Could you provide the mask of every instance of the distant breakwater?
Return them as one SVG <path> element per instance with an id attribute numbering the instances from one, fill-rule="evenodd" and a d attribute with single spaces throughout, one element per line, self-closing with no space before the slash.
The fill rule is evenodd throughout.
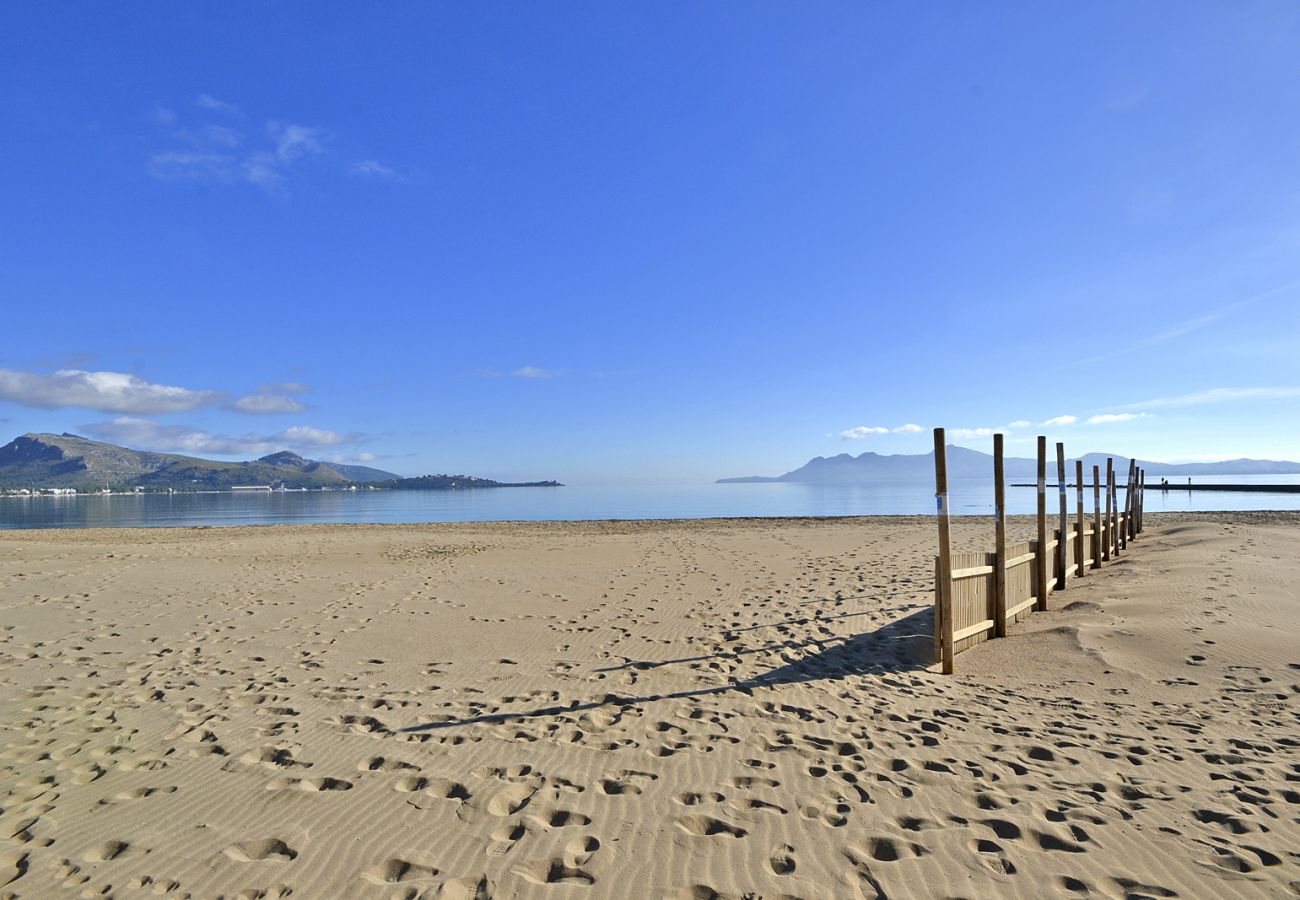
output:
<path id="1" fill-rule="evenodd" d="M 1156 491 L 1205 491 L 1228 492 L 1280 493 L 1300 493 L 1300 484 L 1220 484 L 1200 483 L 1192 484 L 1170 483 L 1168 484 L 1147 484 L 1144 489 L 1149 492 Z M 1037 484 L 1019 483 L 1010 486 L 1020 488 L 1035 488 Z M 1055 489 L 1057 484 L 1048 484 L 1047 489 Z M 1075 484 L 1068 484 L 1067 488 L 1074 488 Z"/>

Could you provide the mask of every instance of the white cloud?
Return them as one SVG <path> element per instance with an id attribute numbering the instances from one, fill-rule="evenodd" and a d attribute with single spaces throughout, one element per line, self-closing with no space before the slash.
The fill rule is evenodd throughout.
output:
<path id="1" fill-rule="evenodd" d="M 1071 415 L 1062 415 L 1047 419 L 1042 424 L 1043 427 L 1058 427 L 1071 425 L 1079 422 L 1078 417 Z"/>
<path id="2" fill-rule="evenodd" d="M 976 428 L 957 428 L 948 430 L 948 435 L 955 438 L 964 439 L 979 437 L 989 437 L 996 433 L 999 429 L 984 427 Z"/>
<path id="3" fill-rule="evenodd" d="M 543 379 L 552 378 L 558 376 L 561 372 L 554 370 L 547 370 L 535 366 L 527 365 L 515 370 L 510 373 L 512 376 L 531 379 Z"/>
<path id="4" fill-rule="evenodd" d="M 1007 426 L 1008 429 L 1022 429 L 1031 427 L 1032 423 L 1027 420 L 1016 420 L 1011 422 Z"/>
<path id="5" fill-rule="evenodd" d="M 260 393 L 237 398 L 230 404 L 233 410 L 253 415 L 290 414 L 304 412 L 309 408 L 306 404 L 293 397 L 286 394 L 268 393 Z"/>
<path id="6" fill-rule="evenodd" d="M 395 169 L 377 160 L 369 159 L 355 162 L 348 169 L 353 175 L 385 181 L 400 182 L 405 180 Z"/>
<path id="7" fill-rule="evenodd" d="M 240 110 L 235 105 L 225 102 L 213 97 L 209 94 L 203 93 L 197 97 L 195 103 L 201 108 L 215 112 L 238 115 Z"/>
<path id="8" fill-rule="evenodd" d="M 208 125 L 203 128 L 197 138 L 197 142 L 206 145 L 231 149 L 237 148 L 244 143 L 245 137 L 243 133 L 235 129 L 218 125 Z"/>
<path id="9" fill-rule="evenodd" d="M 858 426 L 853 428 L 840 432 L 840 438 L 846 440 L 852 440 L 861 439 L 873 435 L 885 434 L 889 433 L 889 429 L 877 426 Z"/>
<path id="10" fill-rule="evenodd" d="M 272 441 L 281 441 L 300 446 L 331 446 L 348 443 L 353 443 L 360 439 L 361 435 L 342 435 L 332 431 L 306 426 L 292 426 L 277 434 L 270 437 Z"/>
<path id="11" fill-rule="evenodd" d="M 881 426 L 859 426 L 840 432 L 839 437 L 844 440 L 855 440 L 864 438 L 874 435 L 880 435 L 892 433 L 917 433 L 924 430 L 921 426 L 910 423 L 890 428 Z"/>
<path id="12" fill-rule="evenodd" d="M 104 371 L 95 372 L 72 369 L 58 370 L 48 375 L 0 369 L 0 399 L 26 406 L 50 409 L 65 407 L 77 407 L 109 412 L 141 414 L 155 414 L 185 411 L 220 402 L 224 395 L 217 391 L 205 391 L 152 383 L 132 374 Z"/>
<path id="13" fill-rule="evenodd" d="M 369 452 L 362 452 L 354 454 L 329 454 L 321 457 L 324 461 L 343 464 L 365 464 L 375 461 L 377 458 L 376 454 Z"/>
<path id="14" fill-rule="evenodd" d="M 268 383 L 259 386 L 259 393 L 275 393 L 298 394 L 306 393 L 312 390 L 310 386 L 301 382 L 288 381 L 284 382 Z"/>
<path id="15" fill-rule="evenodd" d="M 319 154 L 324 151 L 323 142 L 326 133 L 321 129 L 290 123 L 284 124 L 272 121 L 267 123 L 267 130 L 275 145 L 275 155 L 281 161 L 287 163 L 305 156 Z"/>
<path id="16" fill-rule="evenodd" d="M 162 180 L 192 179 L 227 183 L 246 182 L 273 194 L 285 194 L 293 167 L 305 158 L 325 154 L 327 135 L 323 129 L 295 123 L 267 122 L 264 128 L 266 139 L 260 146 L 244 147 L 247 139 L 243 132 L 222 124 L 209 122 L 194 128 L 178 127 L 176 113 L 167 110 L 167 115 L 155 116 L 172 144 L 149 155 L 147 168 L 151 175 Z M 211 113 L 239 114 L 235 106 L 202 94 L 195 105 Z"/>
<path id="17" fill-rule="evenodd" d="M 1121 413 L 1117 414 L 1100 414 L 1092 416 L 1085 423 L 1091 425 L 1119 423 L 1131 421 L 1136 419 L 1148 417 L 1146 413 Z"/>
<path id="18" fill-rule="evenodd" d="M 165 151 L 151 155 L 148 161 L 148 172 L 160 180 L 194 179 L 227 182 L 234 178 L 234 159 L 226 153 L 185 151 Z"/>
<path id="19" fill-rule="evenodd" d="M 308 452 L 320 448 L 362 442 L 367 436 L 359 434 L 340 434 L 332 431 L 305 426 L 295 426 L 271 435 L 247 434 L 235 436 L 220 435 L 181 425 L 166 425 L 147 419 L 123 416 L 108 421 L 85 424 L 81 429 L 93 437 L 139 449 L 189 454 L 250 457 L 264 455 L 286 449 Z"/>
<path id="20" fill-rule="evenodd" d="M 287 180 L 275 155 L 267 152 L 253 153 L 242 162 L 241 169 L 244 179 L 270 193 L 282 193 Z"/>
<path id="21" fill-rule="evenodd" d="M 1246 401 L 1288 399 L 1300 397 L 1300 387 L 1288 386 L 1274 387 L 1234 388 L 1216 388 L 1177 396 L 1160 398 L 1123 405 L 1120 409 L 1140 409 L 1175 408 Z"/>

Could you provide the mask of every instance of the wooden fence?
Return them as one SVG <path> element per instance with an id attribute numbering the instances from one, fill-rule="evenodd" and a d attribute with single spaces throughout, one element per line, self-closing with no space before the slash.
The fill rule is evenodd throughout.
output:
<path id="1" fill-rule="evenodd" d="M 1038 437 L 1037 482 L 1037 539 L 1007 546 L 1003 434 L 994 434 L 995 544 L 993 552 L 951 553 L 945 434 L 942 428 L 934 429 L 939 549 L 935 562 L 935 650 L 945 675 L 954 672 L 954 655 L 985 640 L 1005 636 L 1008 623 L 1021 620 L 1033 611 L 1046 611 L 1049 595 L 1065 588 L 1070 578 L 1078 578 L 1120 555 L 1142 531 L 1142 496 L 1146 473 L 1130 460 L 1123 510 L 1119 508 L 1113 460 L 1109 459 L 1104 483 L 1098 466 L 1092 466 L 1092 516 L 1085 514 L 1085 475 L 1082 460 L 1075 463 L 1075 508 L 1072 522 L 1070 516 L 1064 444 L 1056 443 L 1056 471 L 1059 502 L 1056 527 L 1049 530 L 1047 507 L 1047 438 Z"/>

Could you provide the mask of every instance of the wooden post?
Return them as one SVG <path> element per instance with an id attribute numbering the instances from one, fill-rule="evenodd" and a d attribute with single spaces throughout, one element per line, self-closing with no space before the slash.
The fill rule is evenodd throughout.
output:
<path id="1" fill-rule="evenodd" d="M 1128 520 L 1128 540 L 1132 541 L 1136 539 L 1138 531 L 1136 519 L 1138 500 L 1137 494 L 1138 470 L 1135 459 L 1131 460 L 1127 504 L 1129 513 Z"/>
<path id="2" fill-rule="evenodd" d="M 1143 483 L 1144 475 L 1144 471 L 1140 466 L 1137 471 L 1136 483 L 1135 487 L 1136 491 L 1135 500 L 1135 535 L 1140 534 L 1142 530 L 1142 504 L 1144 497 Z"/>
<path id="3" fill-rule="evenodd" d="M 1119 555 L 1119 549 L 1116 524 L 1117 524 L 1115 484 L 1115 477 L 1113 459 L 1108 457 L 1107 464 L 1107 537 L 1108 559 L 1112 559 Z"/>
<path id="4" fill-rule="evenodd" d="M 994 582 L 994 637 L 1006 637 L 1006 556 L 1005 517 L 1004 434 L 997 433 L 993 435 L 994 443 L 995 505 L 995 559 Z"/>
<path id="5" fill-rule="evenodd" d="M 1100 469 L 1098 465 L 1093 465 L 1093 510 L 1094 526 L 1093 559 L 1092 568 L 1097 569 L 1101 567 L 1103 555 L 1103 538 L 1101 508 L 1100 477 Z"/>
<path id="6" fill-rule="evenodd" d="M 1140 469 L 1139 474 L 1138 501 L 1138 517 L 1137 521 L 1139 533 L 1144 529 L 1145 480 L 1145 469 Z"/>
<path id="7" fill-rule="evenodd" d="M 1035 562 L 1038 580 L 1038 595 L 1036 599 L 1036 610 L 1041 611 L 1047 610 L 1048 577 L 1047 552 L 1046 499 L 1045 490 L 1046 466 L 1046 437 L 1039 435 L 1037 442 L 1037 515 L 1038 549 Z"/>
<path id="8" fill-rule="evenodd" d="M 1121 550 L 1126 550 L 1128 545 L 1128 527 L 1130 522 L 1130 518 L 1127 514 L 1128 505 L 1133 493 L 1127 484 L 1127 480 L 1131 480 L 1132 464 L 1132 460 L 1130 459 L 1129 471 L 1126 482 L 1126 493 L 1122 509 L 1120 508 L 1117 495 L 1117 518 L 1122 517 L 1123 521 L 1118 529 L 1117 534 L 1119 545 Z"/>
<path id="9" fill-rule="evenodd" d="M 1063 442 L 1056 442 L 1059 507 L 1059 533 L 1056 551 L 1056 590 L 1065 589 L 1067 574 L 1067 561 L 1069 544 L 1066 482 L 1065 469 L 1065 454 Z"/>
<path id="10" fill-rule="evenodd" d="M 950 530 L 945 435 L 944 428 L 934 428 L 934 446 L 936 474 L 936 497 L 939 543 L 939 566 L 937 592 L 939 611 L 937 621 L 941 623 L 941 641 L 942 673 L 950 674 L 954 673 L 954 657 Z"/>
<path id="11" fill-rule="evenodd" d="M 1087 558 L 1086 525 L 1084 503 L 1084 474 L 1083 463 L 1080 458 L 1076 463 L 1077 532 L 1075 547 L 1075 569 L 1076 577 L 1082 577 L 1086 571 L 1085 562 Z"/>

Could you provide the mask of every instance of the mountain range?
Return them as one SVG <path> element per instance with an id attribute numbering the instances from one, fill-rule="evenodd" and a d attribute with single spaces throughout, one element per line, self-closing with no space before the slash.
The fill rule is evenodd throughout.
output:
<path id="1" fill-rule="evenodd" d="M 829 457 L 815 457 L 802 466 L 779 476 L 750 476 L 718 479 L 717 484 L 782 482 L 830 484 L 849 484 L 884 480 L 909 481 L 933 480 L 935 472 L 933 452 L 913 455 L 883 455 L 868 451 L 855 457 L 847 453 Z M 1216 475 L 1300 474 L 1300 462 L 1243 459 L 1206 463 L 1169 464 L 1138 460 L 1138 465 L 1152 475 L 1171 478 Z M 949 478 L 993 478 L 993 456 L 989 454 L 949 444 L 946 451 Z M 1129 459 L 1117 454 L 1089 453 L 1082 457 L 1086 479 L 1090 478 L 1093 465 L 1099 466 L 1104 476 L 1107 459 L 1112 459 L 1120 482 L 1126 477 Z M 1008 457 L 1003 461 L 1007 480 L 1037 479 L 1036 459 Z M 1057 464 L 1054 455 L 1048 460 L 1048 476 L 1054 483 Z M 1066 465 L 1067 478 L 1074 478 L 1075 458 L 1069 458 Z"/>
<path id="2" fill-rule="evenodd" d="M 373 468 L 306 459 L 287 450 L 244 462 L 221 462 L 175 454 L 138 451 L 65 433 L 60 435 L 28 433 L 0 447 L 0 488 L 48 488 L 59 487 L 85 489 L 143 487 L 147 489 L 207 490 L 227 488 L 235 485 L 282 484 L 287 487 L 335 487 L 397 480 L 396 474 Z"/>

